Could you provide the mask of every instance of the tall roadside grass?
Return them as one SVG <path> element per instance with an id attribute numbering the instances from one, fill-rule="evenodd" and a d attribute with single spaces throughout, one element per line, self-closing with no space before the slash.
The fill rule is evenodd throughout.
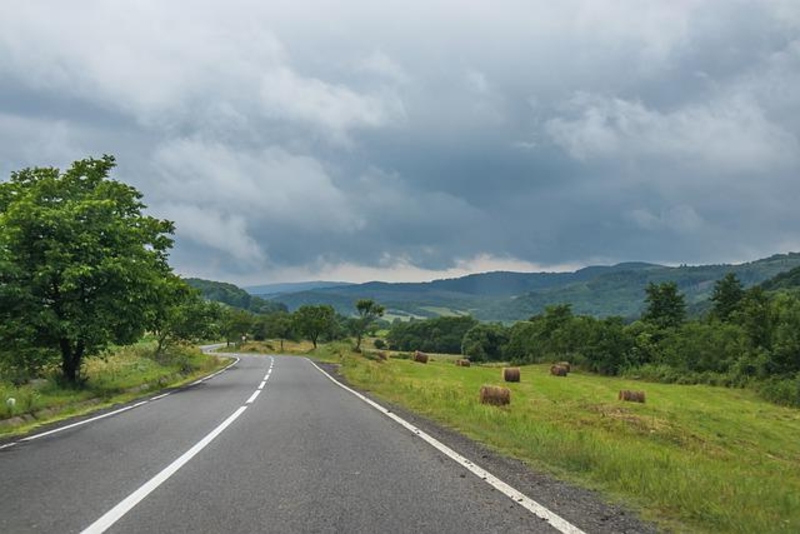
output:
<path id="1" fill-rule="evenodd" d="M 194 347 L 174 346 L 157 358 L 154 354 L 155 345 L 147 343 L 142 343 L 126 347 L 118 347 L 101 356 L 87 359 L 84 366 L 85 385 L 81 389 L 65 388 L 59 383 L 55 369 L 45 377 L 20 386 L 0 380 L 0 436 L 19 434 L 44 423 L 92 410 L 100 406 L 127 401 L 150 391 L 182 385 L 225 365 L 228 359 L 204 354 Z"/>
<path id="2" fill-rule="evenodd" d="M 424 365 L 402 360 L 375 362 L 363 358 L 343 357 L 342 373 L 356 386 L 411 409 L 505 453 L 516 456 L 533 467 L 604 493 L 640 509 L 645 517 L 677 531 L 718 532 L 800 532 L 800 410 L 776 406 L 758 399 L 755 392 L 711 387 L 644 383 L 633 380 L 572 373 L 566 378 L 550 376 L 548 366 L 522 366 L 522 382 L 504 385 L 512 390 L 512 405 L 502 408 L 483 406 L 477 400 L 481 384 L 501 384 L 500 369 L 476 367 L 464 368 L 442 359 Z M 616 400 L 620 389 L 647 390 L 647 404 L 626 403 Z"/>

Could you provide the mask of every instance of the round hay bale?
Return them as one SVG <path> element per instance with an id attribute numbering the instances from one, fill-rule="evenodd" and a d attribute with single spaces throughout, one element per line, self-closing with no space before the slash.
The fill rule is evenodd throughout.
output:
<path id="1" fill-rule="evenodd" d="M 515 367 L 509 368 L 503 368 L 503 377 L 504 381 L 509 382 L 520 382 L 520 369 Z"/>
<path id="2" fill-rule="evenodd" d="M 456 366 L 466 367 L 470 367 L 471 363 L 469 359 L 457 359 L 455 362 Z"/>
<path id="3" fill-rule="evenodd" d="M 427 364 L 429 359 L 428 355 L 422 352 L 417 350 L 416 352 L 415 350 L 413 357 L 413 361 L 420 363 Z"/>
<path id="4" fill-rule="evenodd" d="M 385 352 L 381 351 L 380 351 L 378 352 L 377 353 L 377 358 L 382 361 L 386 361 L 388 358 L 387 354 Z"/>
<path id="5" fill-rule="evenodd" d="M 646 397 L 644 391 L 621 390 L 618 395 L 618 399 L 623 401 L 645 403 Z"/>
<path id="6" fill-rule="evenodd" d="M 555 365 L 551 366 L 550 371 L 551 375 L 555 376 L 566 377 L 568 374 L 568 370 L 564 367 L 560 365 Z"/>
<path id="7" fill-rule="evenodd" d="M 560 362 L 558 362 L 554 365 L 558 365 L 565 368 L 567 372 L 567 373 L 571 372 L 571 366 L 570 362 L 564 361 Z"/>
<path id="8" fill-rule="evenodd" d="M 480 402 L 483 404 L 487 404 L 497 406 L 501 406 L 510 404 L 510 397 L 511 393 L 509 389 L 507 388 L 497 386 L 485 385 L 480 388 Z"/>

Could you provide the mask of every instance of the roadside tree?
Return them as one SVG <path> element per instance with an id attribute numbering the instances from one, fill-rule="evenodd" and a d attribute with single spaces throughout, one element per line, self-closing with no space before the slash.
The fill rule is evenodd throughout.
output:
<path id="1" fill-rule="evenodd" d="M 77 161 L 64 173 L 54 168 L 31 168 L 12 173 L 10 180 L 0 184 L 0 255 L 4 264 L 0 293 L 0 320 L 4 325 L 4 334 L 16 344 L 45 350 L 60 355 L 63 380 L 70 385 L 80 384 L 83 359 L 99 352 L 111 343 L 129 343 L 139 337 L 147 326 L 148 311 L 155 305 L 152 288 L 169 270 L 166 253 L 172 244 L 173 223 L 143 215 L 142 195 L 133 187 L 108 178 L 116 162 L 111 155 Z"/>
<path id="2" fill-rule="evenodd" d="M 359 352 L 363 336 L 370 324 L 374 322 L 384 314 L 384 307 L 378 304 L 371 299 L 362 299 L 357 301 L 356 306 L 358 316 L 352 324 L 353 333 L 356 337 L 356 345 L 355 350 Z"/>
<path id="3" fill-rule="evenodd" d="M 293 318 L 295 327 L 300 334 L 305 338 L 311 341 L 314 347 L 317 348 L 317 342 L 321 335 L 330 333 L 335 325 L 336 314 L 333 308 L 328 305 L 303 305 L 293 313 Z"/>

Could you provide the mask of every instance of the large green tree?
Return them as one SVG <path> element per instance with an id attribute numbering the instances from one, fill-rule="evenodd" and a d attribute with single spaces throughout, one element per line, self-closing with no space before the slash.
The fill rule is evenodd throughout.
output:
<path id="1" fill-rule="evenodd" d="M 356 338 L 356 345 L 355 350 L 359 352 L 363 336 L 369 325 L 384 315 L 384 307 L 378 304 L 373 299 L 359 299 L 356 304 L 356 308 L 359 316 L 354 320 L 352 328 Z"/>
<path id="2" fill-rule="evenodd" d="M 336 315 L 334 309 L 328 305 L 304 305 L 295 311 L 293 315 L 294 323 L 296 330 L 305 338 L 311 341 L 315 349 L 318 340 L 321 335 L 330 333 L 335 326 Z"/>
<path id="3" fill-rule="evenodd" d="M 675 282 L 666 282 L 659 284 L 651 282 L 646 289 L 646 299 L 647 307 L 642 317 L 643 320 L 661 328 L 679 327 L 686 320 L 686 305 L 684 297 L 679 291 Z"/>
<path id="4" fill-rule="evenodd" d="M 731 318 L 732 314 L 737 310 L 745 295 L 745 292 L 742 284 L 734 273 L 727 273 L 726 276 L 716 282 L 710 300 L 713 302 L 712 315 L 723 322 L 728 322 Z"/>
<path id="5" fill-rule="evenodd" d="M 116 162 L 110 155 L 76 162 L 64 173 L 55 168 L 29 168 L 13 173 L 9 181 L 0 184 L 0 260 L 3 264 L 0 286 L 0 320 L 3 324 L 3 343 L 45 349 L 60 355 L 63 378 L 69 384 L 79 384 L 82 363 L 85 357 L 99 352 L 110 343 L 127 343 L 138 337 L 147 325 L 148 311 L 154 306 L 153 283 L 170 273 L 166 254 L 172 243 L 173 223 L 143 215 L 142 195 L 134 188 L 108 177 Z"/>
<path id="6" fill-rule="evenodd" d="M 155 335 L 157 343 L 156 354 L 161 355 L 167 346 L 179 341 L 196 341 L 215 338 L 218 334 L 217 324 L 223 316 L 221 304 L 204 300 L 199 291 L 193 288 L 176 275 L 170 273 L 153 285 L 155 304 L 149 313 L 148 329 Z"/>

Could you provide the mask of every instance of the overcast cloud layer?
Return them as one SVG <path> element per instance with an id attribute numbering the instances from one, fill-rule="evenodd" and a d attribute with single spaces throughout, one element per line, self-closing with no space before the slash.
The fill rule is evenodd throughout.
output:
<path id="1" fill-rule="evenodd" d="M 800 1 L 641 0 L 353 2 L 329 1 L 281 3 L 237 0 L 222 2 L 24 1 L 0 5 L 0 177 L 27 166 L 65 166 L 75 159 L 109 153 L 119 158 L 117 177 L 140 188 L 153 213 L 177 223 L 173 264 L 179 273 L 249 284 L 317 278 L 419 280 L 489 269 L 537 270 L 634 260 L 674 263 L 713 263 L 748 260 L 800 247 Z"/>

